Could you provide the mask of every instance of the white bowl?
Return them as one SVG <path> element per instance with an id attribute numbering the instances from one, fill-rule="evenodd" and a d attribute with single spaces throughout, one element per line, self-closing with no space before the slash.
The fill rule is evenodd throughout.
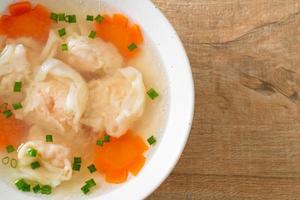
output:
<path id="1" fill-rule="evenodd" d="M 173 28 L 168 21 L 159 10 L 152 4 L 150 0 L 102 0 L 128 15 L 138 23 L 153 43 L 155 49 L 159 54 L 167 75 L 168 81 L 170 100 L 168 117 L 166 126 L 154 153 L 137 177 L 133 178 L 123 185 L 113 190 L 102 195 L 100 199 L 107 200 L 113 200 L 126 199 L 135 200 L 144 199 L 154 191 L 167 177 L 175 166 L 183 150 L 190 132 L 194 110 L 194 87 L 190 64 L 183 46 L 178 36 Z M 16 191 L 0 181 L 0 189 L 1 199 L 27 200 L 38 199 L 36 198 L 27 196 L 21 193 Z M 0 0 L 0 10 L 3 11 L 9 3 L 14 2 L 10 0 Z M 98 0 L 86 0 L 89 2 L 94 2 Z M 93 197 L 90 199 L 99 199 L 99 197 Z M 57 1 L 59 5 L 59 0 L 55 0 Z"/>

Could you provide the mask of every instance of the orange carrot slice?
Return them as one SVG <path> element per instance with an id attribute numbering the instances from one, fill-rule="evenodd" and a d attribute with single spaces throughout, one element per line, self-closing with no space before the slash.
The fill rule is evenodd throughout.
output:
<path id="1" fill-rule="evenodd" d="M 135 161 L 131 163 L 128 167 L 128 169 L 132 174 L 136 176 L 142 168 L 144 165 L 146 160 L 144 156 L 138 156 L 135 160 Z"/>
<path id="2" fill-rule="evenodd" d="M 13 4 L 9 6 L 9 11 L 12 16 L 20 15 L 25 13 L 31 11 L 31 7 L 32 9 L 30 2 L 26 1 L 22 2 L 20 2 Z"/>
<path id="3" fill-rule="evenodd" d="M 117 184 L 122 183 L 126 181 L 128 177 L 128 173 L 127 170 L 121 170 L 119 171 L 111 171 L 107 172 L 105 179 L 107 182 Z"/>
<path id="4" fill-rule="evenodd" d="M 137 175 L 140 170 L 143 166 L 145 162 L 145 158 L 142 154 L 149 148 L 142 139 L 129 131 L 124 135 L 118 138 L 111 137 L 110 142 L 104 143 L 104 147 L 99 147 L 96 151 L 95 164 L 98 170 L 102 173 L 106 175 L 106 181 L 110 183 L 121 183 L 127 180 L 129 170 L 133 175 Z"/>
<path id="5" fill-rule="evenodd" d="M 38 40 L 43 42 L 47 41 L 50 29 L 52 22 L 50 18 L 49 19 L 50 13 L 43 5 L 38 5 L 34 8 L 29 10 L 30 11 L 25 12 L 29 6 L 27 2 L 14 4 L 10 6 L 10 11 L 12 15 L 9 16 L 6 15 L 1 17 L 0 22 L 0 34 L 6 35 L 10 38 L 25 37 L 31 37 Z M 13 14 L 18 14 L 14 16 Z M 31 9 L 31 4 L 30 7 Z"/>
<path id="6" fill-rule="evenodd" d="M 100 23 L 96 23 L 96 25 L 97 35 L 103 39 L 104 41 L 113 43 L 117 48 L 122 55 L 127 59 L 132 58 L 139 54 L 140 50 L 140 47 L 143 42 L 143 36 L 139 26 L 136 24 L 131 25 L 127 17 L 121 14 L 115 14 L 111 17 L 107 15 L 104 15 L 104 20 Z M 134 49 L 135 50 L 130 50 L 129 47 L 133 42 L 138 48 Z"/>

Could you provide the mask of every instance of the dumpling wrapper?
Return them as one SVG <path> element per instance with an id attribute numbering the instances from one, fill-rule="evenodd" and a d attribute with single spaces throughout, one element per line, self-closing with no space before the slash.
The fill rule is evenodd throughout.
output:
<path id="1" fill-rule="evenodd" d="M 61 61 L 56 59 L 49 59 L 42 64 L 33 81 L 26 92 L 26 98 L 22 104 L 24 108 L 17 114 L 17 118 L 26 120 L 31 123 L 38 125 L 49 130 L 56 131 L 62 134 L 64 133 L 66 129 L 70 129 L 78 131 L 80 127 L 80 119 L 86 107 L 88 98 L 88 88 L 86 83 L 79 73 Z"/>
<path id="2" fill-rule="evenodd" d="M 29 141 L 21 146 L 18 151 L 18 168 L 21 172 L 23 177 L 37 182 L 44 185 L 50 185 L 54 187 L 58 186 L 61 182 L 70 180 L 72 176 L 72 166 L 70 160 L 70 150 L 67 148 L 61 145 L 43 142 L 44 141 Z M 32 148 L 38 151 L 37 157 L 31 157 L 27 155 L 27 150 Z M 41 166 L 36 169 L 32 169 L 30 165 L 34 162 L 39 162 Z"/>
<path id="3" fill-rule="evenodd" d="M 66 43 L 68 46 L 68 51 L 62 52 L 62 60 L 77 70 L 81 72 L 95 73 L 100 74 L 106 73 L 111 74 L 117 69 L 122 67 L 123 63 L 123 59 L 116 48 L 111 44 L 105 42 L 99 38 L 92 39 L 86 36 L 81 36 L 74 34 L 66 39 Z"/>
<path id="4" fill-rule="evenodd" d="M 25 47 L 21 44 L 8 44 L 1 53 L 0 58 L 0 97 L 6 100 L 6 102 L 20 102 L 24 97 L 24 92 L 14 92 L 14 86 L 15 82 L 22 82 L 23 85 L 28 78 L 30 73 L 30 64 L 27 58 L 27 52 Z"/>
<path id="5" fill-rule="evenodd" d="M 81 122 L 86 125 L 92 127 L 94 131 L 99 132 L 104 131 L 108 134 L 115 137 L 119 137 L 124 134 L 133 124 L 137 120 L 142 116 L 144 110 L 145 96 L 145 89 L 141 73 L 136 69 L 132 67 L 126 67 L 118 70 L 113 76 L 109 76 L 101 80 L 94 80 L 88 83 L 90 91 L 89 99 L 87 108 L 82 118 Z"/>

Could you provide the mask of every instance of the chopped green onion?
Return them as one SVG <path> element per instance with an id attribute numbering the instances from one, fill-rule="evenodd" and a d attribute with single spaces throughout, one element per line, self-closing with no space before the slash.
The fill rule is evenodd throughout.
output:
<path id="1" fill-rule="evenodd" d="M 60 37 L 62 37 L 66 35 L 66 29 L 64 28 L 60 29 L 58 31 Z"/>
<path id="2" fill-rule="evenodd" d="M 159 96 L 159 95 L 152 87 L 147 93 L 149 97 L 153 100 Z"/>
<path id="3" fill-rule="evenodd" d="M 96 186 L 96 182 L 93 180 L 95 179 L 91 179 L 85 182 L 86 184 L 89 188 L 89 189 L 95 186 Z"/>
<path id="4" fill-rule="evenodd" d="M 86 183 L 81 189 L 81 190 L 84 194 L 88 194 L 86 193 L 90 192 L 90 189 L 95 186 L 96 186 L 96 181 L 95 183 L 94 179 L 91 179 L 85 182 Z"/>
<path id="5" fill-rule="evenodd" d="M 58 20 L 61 21 L 65 21 L 65 13 L 59 13 L 58 16 Z"/>
<path id="6" fill-rule="evenodd" d="M 101 23 L 104 19 L 104 17 L 100 15 L 98 15 L 95 17 L 95 21 L 99 23 Z"/>
<path id="7" fill-rule="evenodd" d="M 93 164 L 89 166 L 88 167 L 88 171 L 89 169 L 90 173 L 93 173 L 97 171 L 97 170 L 94 164 Z"/>
<path id="8" fill-rule="evenodd" d="M 81 164 L 74 163 L 73 166 L 73 170 L 76 171 L 80 171 L 81 167 Z"/>
<path id="9" fill-rule="evenodd" d="M 81 157 L 74 157 L 73 170 L 76 171 L 80 171 L 81 167 L 81 163 L 82 163 Z"/>
<path id="10" fill-rule="evenodd" d="M 32 188 L 34 193 L 38 194 L 39 193 L 41 192 L 41 186 L 38 184 Z"/>
<path id="11" fill-rule="evenodd" d="M 76 20 L 76 15 L 68 15 L 65 17 L 66 21 L 66 22 L 71 23 L 76 23 L 77 19 Z"/>
<path id="12" fill-rule="evenodd" d="M 12 105 L 15 110 L 22 109 L 23 107 L 21 103 L 15 103 L 17 104 L 12 104 Z"/>
<path id="13" fill-rule="evenodd" d="M 104 134 L 103 141 L 105 142 L 109 142 L 110 140 L 110 136 L 106 134 L 105 136 Z"/>
<path id="14" fill-rule="evenodd" d="M 8 118 L 11 117 L 13 114 L 11 110 L 7 110 L 2 113 L 6 116 L 4 117 Z"/>
<path id="15" fill-rule="evenodd" d="M 81 189 L 81 191 L 85 194 L 89 193 L 90 191 L 89 187 L 87 186 L 89 185 L 84 185 Z"/>
<path id="16" fill-rule="evenodd" d="M 15 148 L 11 145 L 9 145 L 6 147 L 7 153 L 11 153 L 15 151 Z"/>
<path id="17" fill-rule="evenodd" d="M 16 168 L 18 163 L 16 159 L 12 158 L 14 159 L 11 159 L 10 165 L 12 168 Z"/>
<path id="18" fill-rule="evenodd" d="M 31 163 L 31 167 L 33 170 L 41 167 L 40 163 L 36 161 L 36 162 Z"/>
<path id="19" fill-rule="evenodd" d="M 31 157 L 36 157 L 37 155 L 37 150 L 33 148 L 29 148 L 27 151 L 27 155 Z"/>
<path id="20" fill-rule="evenodd" d="M 14 92 L 21 92 L 22 86 L 22 82 L 15 82 L 14 87 Z"/>
<path id="21" fill-rule="evenodd" d="M 95 31 L 91 31 L 89 35 L 89 39 L 90 38 L 94 39 L 95 38 L 97 33 Z"/>
<path id="22" fill-rule="evenodd" d="M 94 20 L 94 16 L 90 15 L 87 15 L 86 20 L 89 21 L 93 21 Z"/>
<path id="23" fill-rule="evenodd" d="M 151 137 L 147 139 L 147 140 L 150 146 L 151 145 L 152 145 L 156 143 L 156 138 L 153 136 L 151 136 Z"/>
<path id="24" fill-rule="evenodd" d="M 18 189 L 24 192 L 30 192 L 31 190 L 31 185 L 27 183 L 24 179 L 20 179 L 16 181 L 15 184 Z"/>
<path id="25" fill-rule="evenodd" d="M 3 158 L 2 157 L 2 162 L 5 166 L 6 165 L 9 163 L 10 158 L 7 156 Z"/>
<path id="26" fill-rule="evenodd" d="M 97 140 L 97 141 L 96 145 L 101 146 L 103 146 L 104 142 L 103 140 Z"/>
<path id="27" fill-rule="evenodd" d="M 134 43 L 131 43 L 128 47 L 128 48 L 130 51 L 134 51 L 137 47 L 138 46 Z"/>
<path id="28" fill-rule="evenodd" d="M 50 195 L 52 192 L 52 187 L 48 185 L 45 185 L 41 187 L 41 194 Z"/>
<path id="29" fill-rule="evenodd" d="M 62 47 L 62 51 L 67 51 L 68 49 L 68 45 L 66 44 L 62 44 L 61 47 Z"/>
<path id="30" fill-rule="evenodd" d="M 82 163 L 82 161 L 81 157 L 74 157 L 74 163 L 78 163 L 76 164 Z"/>
<path id="31" fill-rule="evenodd" d="M 51 19 L 56 22 L 58 21 L 58 15 L 57 14 L 52 12 L 50 15 L 50 19 Z"/>
<path id="32" fill-rule="evenodd" d="M 53 136 L 51 135 L 46 135 L 46 142 L 53 142 Z"/>

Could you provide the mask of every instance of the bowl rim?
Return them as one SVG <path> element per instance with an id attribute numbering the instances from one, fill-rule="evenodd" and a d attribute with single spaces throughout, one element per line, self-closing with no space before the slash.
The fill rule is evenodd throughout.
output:
<path id="1" fill-rule="evenodd" d="M 123 0 L 103 0 L 103 2 L 109 2 L 128 15 L 135 21 L 140 24 L 150 39 L 154 43 L 154 47 L 161 59 L 166 70 L 169 81 L 170 99 L 167 124 L 152 156 L 142 170 L 139 175 L 133 178 L 124 184 L 106 193 L 102 194 L 100 198 L 104 200 L 108 200 L 124 198 L 134 200 L 144 199 L 156 190 L 170 174 L 178 162 L 186 145 L 191 131 L 194 114 L 195 104 L 195 92 L 193 76 L 191 66 L 183 44 L 175 30 L 169 21 L 155 5 L 149 0 L 126 0 L 126 5 Z M 22 194 L 17 194 L 12 198 L 25 200 L 40 199 L 30 196 L 26 196 Z M 1 180 L 0 182 L 0 192 L 8 194 L 10 198 L 13 190 L 6 187 L 2 187 Z M 92 195 L 89 199 L 95 200 L 100 197 Z M 13 2 L 10 0 L 4 0 L 2 5 L 5 5 L 5 2 Z M 100 0 L 87 0 L 87 2 L 94 1 L 102 1 Z M 173 131 L 177 135 L 172 135 Z"/>

